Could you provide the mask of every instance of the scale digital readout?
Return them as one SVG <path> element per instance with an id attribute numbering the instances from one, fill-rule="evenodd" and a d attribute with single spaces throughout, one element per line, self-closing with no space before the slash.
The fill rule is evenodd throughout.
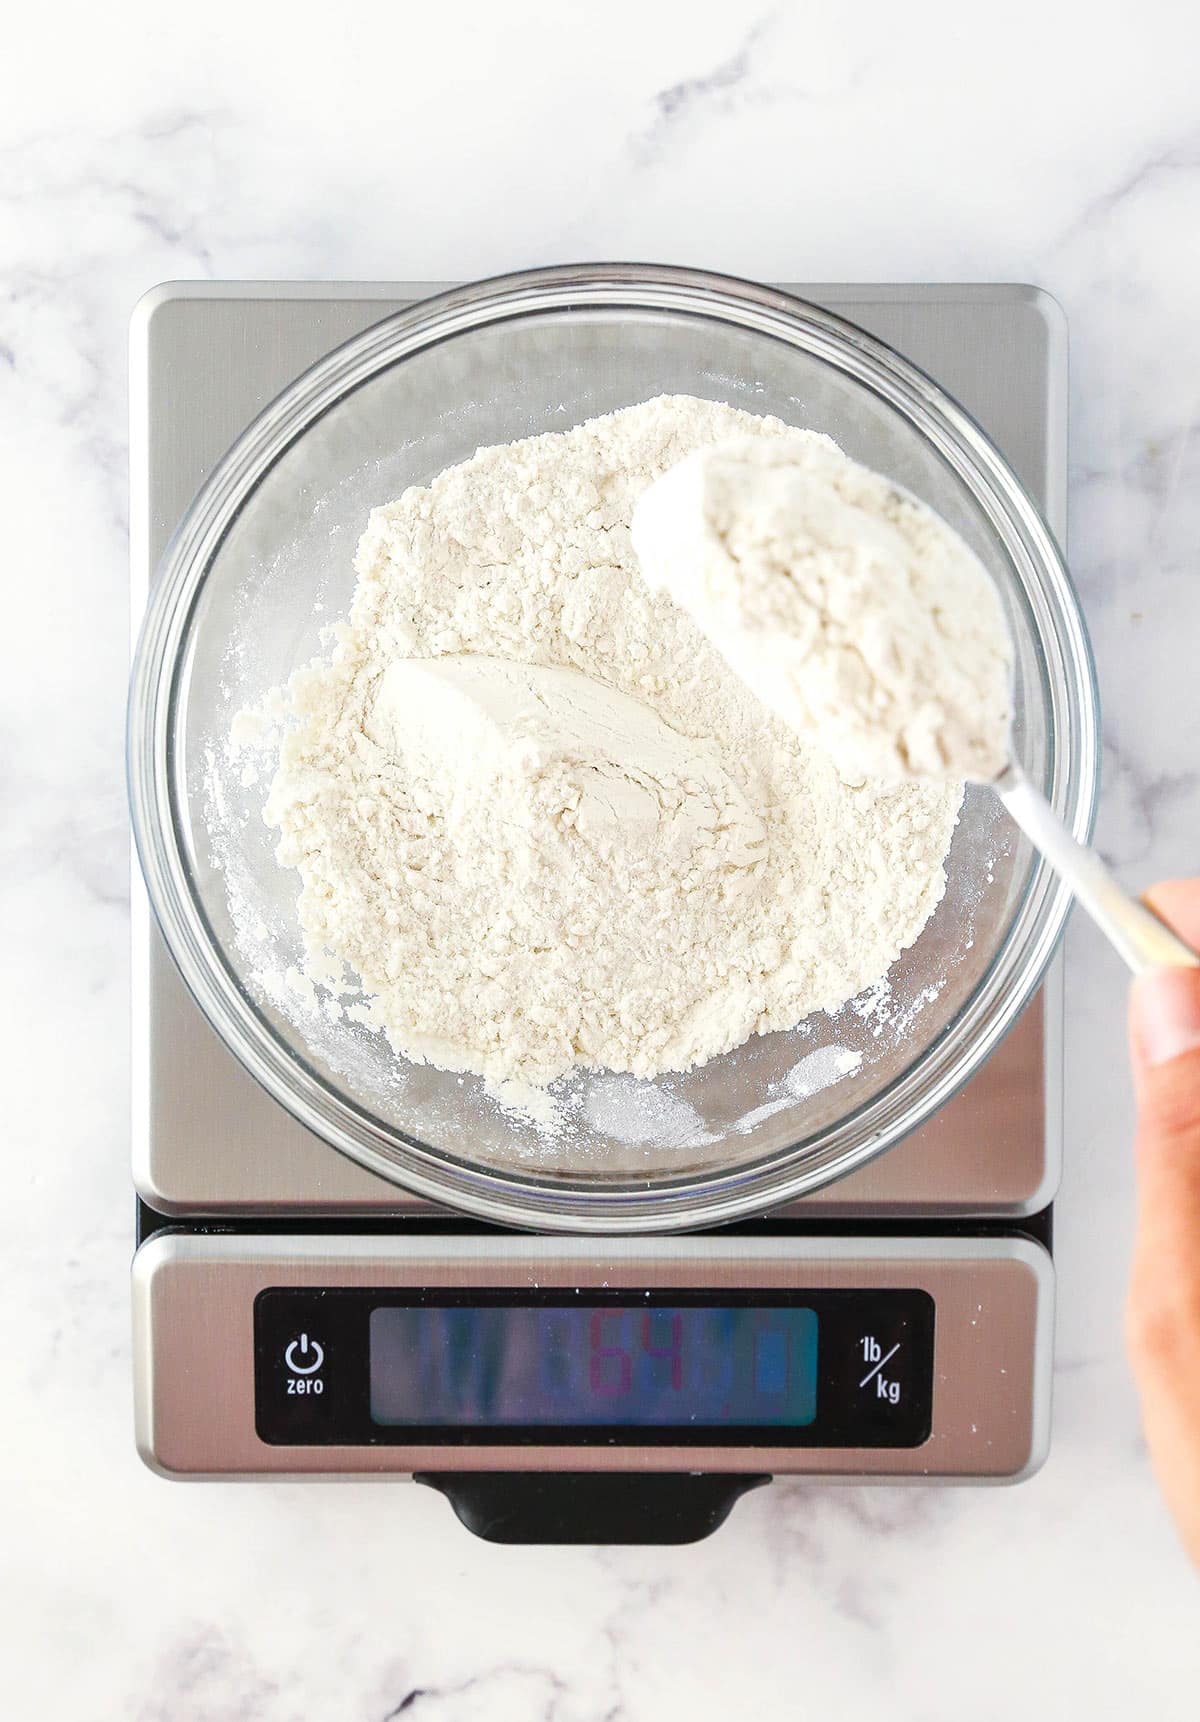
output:
<path id="1" fill-rule="evenodd" d="M 737 1444 L 769 1434 L 773 1445 L 917 1446 L 929 1436 L 931 1418 L 935 1312 L 932 1298 L 922 1290 L 817 1290 L 716 1295 L 712 1292 L 422 1290 L 267 1288 L 255 1302 L 256 1422 L 260 1439 L 273 1444 L 496 1444 L 610 1442 Z"/>
<path id="2" fill-rule="evenodd" d="M 370 1315 L 371 1415 L 385 1426 L 435 1422 L 455 1426 L 628 1424 L 632 1426 L 750 1424 L 802 1426 L 814 1419 L 817 1381 L 817 1319 L 812 1309 L 693 1306 L 599 1307 L 377 1308 Z"/>

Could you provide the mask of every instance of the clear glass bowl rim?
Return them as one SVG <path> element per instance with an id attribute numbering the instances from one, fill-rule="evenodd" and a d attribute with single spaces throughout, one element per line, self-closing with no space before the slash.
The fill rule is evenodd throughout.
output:
<path id="1" fill-rule="evenodd" d="M 544 1230 L 627 1234 L 700 1228 L 751 1216 L 847 1175 L 916 1129 L 961 1088 L 995 1050 L 1037 988 L 1064 929 L 1071 896 L 1040 860 L 1034 864 L 1023 900 L 987 974 L 962 1010 L 904 1074 L 825 1133 L 819 1143 L 800 1143 L 752 1165 L 682 1177 L 596 1186 L 573 1174 L 545 1176 L 471 1167 L 389 1127 L 329 1088 L 261 1016 L 212 933 L 187 867 L 174 766 L 178 677 L 194 606 L 226 532 L 267 471 L 311 424 L 354 389 L 406 356 L 487 323 L 533 314 L 625 309 L 722 318 L 823 359 L 904 415 L 968 489 L 1011 560 L 1033 611 L 1045 662 L 1051 765 L 1044 792 L 1078 839 L 1087 841 L 1093 828 L 1099 777 L 1099 710 L 1093 662 L 1085 625 L 1054 537 L 1014 471 L 970 415 L 919 368 L 848 320 L 785 292 L 741 279 L 676 266 L 611 263 L 555 266 L 474 282 L 430 297 L 381 320 L 325 356 L 290 384 L 240 435 L 199 491 L 166 547 L 150 592 L 132 667 L 127 728 L 127 772 L 133 833 L 151 907 L 182 978 L 211 1026 L 253 1077 L 305 1127 L 365 1168 L 429 1200 L 498 1224 Z"/>

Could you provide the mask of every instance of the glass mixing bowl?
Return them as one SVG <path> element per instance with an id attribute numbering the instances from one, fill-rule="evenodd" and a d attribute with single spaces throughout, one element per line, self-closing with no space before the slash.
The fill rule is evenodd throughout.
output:
<path id="1" fill-rule="evenodd" d="M 134 830 L 151 901 L 169 949 L 205 1016 L 253 1076 L 310 1130 L 366 1167 L 429 1198 L 504 1224 L 610 1232 L 695 1227 L 749 1214 L 843 1176 L 912 1131 L 957 1090 L 991 1053 L 1035 990 L 1064 924 L 1069 898 L 982 787 L 969 788 L 947 865 L 948 891 L 933 920 L 880 987 L 839 1012 L 751 1042 L 695 1071 L 644 1083 L 626 1076 L 578 1075 L 562 1086 L 557 1135 L 499 1107 L 476 1080 L 398 1061 L 382 1037 L 328 1014 L 286 982 L 302 951 L 294 908 L 299 879 L 279 866 L 261 812 L 267 782 L 228 755 L 232 718 L 322 648 L 322 630 L 346 610 L 353 587 L 352 553 L 369 510 L 484 446 L 554 429 L 667 392 L 704 396 L 827 432 L 849 453 L 930 503 L 978 552 L 1002 592 L 1016 645 L 1015 753 L 1078 837 L 1089 835 L 1097 778 L 1097 712 L 1088 643 L 1069 579 L 1048 529 L 1012 471 L 971 418 L 922 373 L 875 339 L 825 311 L 761 286 L 680 269 L 616 265 L 547 269 L 469 286 L 428 300 L 365 331 L 301 375 L 242 435 L 198 495 L 167 550 L 148 607 L 132 676 L 128 770 Z"/>

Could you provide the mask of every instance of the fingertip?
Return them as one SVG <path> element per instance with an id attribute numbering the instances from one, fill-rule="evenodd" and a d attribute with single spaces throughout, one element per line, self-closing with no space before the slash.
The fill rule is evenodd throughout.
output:
<path id="1" fill-rule="evenodd" d="M 1143 900 L 1148 907 L 1194 948 L 1200 949 L 1200 878 L 1159 881 L 1143 893 Z"/>
<path id="2" fill-rule="evenodd" d="M 1131 1039 L 1136 1060 L 1149 1067 L 1164 1065 L 1200 1048 L 1200 968 L 1158 968 L 1138 975 L 1133 982 L 1130 1006 Z"/>

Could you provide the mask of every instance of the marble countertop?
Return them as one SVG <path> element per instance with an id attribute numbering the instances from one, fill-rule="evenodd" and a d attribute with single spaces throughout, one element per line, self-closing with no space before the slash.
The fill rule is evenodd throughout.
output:
<path id="1" fill-rule="evenodd" d="M 126 660 L 126 316 L 147 285 L 172 277 L 460 278 L 556 259 L 636 257 L 701 264 L 770 280 L 1033 280 L 1061 298 L 1073 339 L 1071 559 L 1095 641 L 1106 718 L 1102 845 L 1129 883 L 1200 869 L 1200 580 L 1200 147 L 1194 79 L 1200 24 L 1178 3 L 1076 11 L 1016 1 L 989 31 L 961 5 L 754 8 L 619 0 L 588 10 L 527 0 L 426 8 L 208 5 L 183 34 L 171 11 L 137 2 L 125 11 L 27 9 L 0 71 L 0 427 L 8 604 L 0 694 L 8 1107 L 0 1218 L 7 1275 L 0 1675 L 14 1722 L 379 1722 L 402 1715 L 437 1722 L 654 1722 L 750 1715 L 928 1722 L 1197 1715 L 1199 1596 L 1149 1476 L 1119 1330 L 1133 1202 L 1121 969 L 1088 925 L 1072 925 L 1067 958 L 1067 1179 L 1057 1216 L 1060 1305 L 1054 1446 L 1045 1470 L 1017 1490 L 774 1487 L 745 1500 L 720 1535 L 690 1550 L 502 1550 L 473 1541 L 434 1495 L 407 1486 L 170 1486 L 141 1468 L 131 1435 L 128 1321 L 127 843 L 120 750 Z"/>

